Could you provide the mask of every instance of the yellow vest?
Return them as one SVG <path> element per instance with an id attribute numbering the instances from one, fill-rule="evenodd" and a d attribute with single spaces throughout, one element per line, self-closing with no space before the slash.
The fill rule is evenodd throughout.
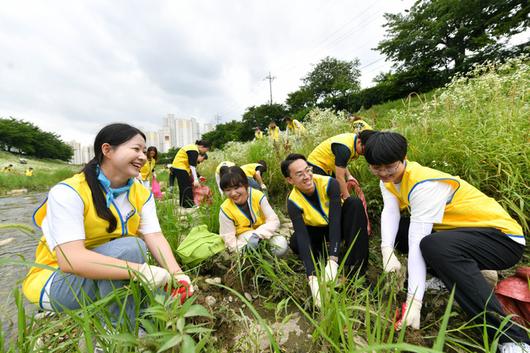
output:
<path id="1" fill-rule="evenodd" d="M 148 159 L 140 171 L 141 177 L 143 181 L 150 180 L 151 180 L 152 176 L 152 171 L 154 168 L 156 164 L 156 160 L 153 158 L 150 160 Z"/>
<path id="2" fill-rule="evenodd" d="M 495 228 L 512 237 L 517 238 L 524 238 L 521 226 L 512 218 L 508 214 L 497 201 L 489 197 L 465 181 L 459 178 L 437 170 L 422 166 L 415 162 L 407 161 L 399 192 L 393 183 L 385 183 L 385 187 L 398 198 L 401 210 L 409 206 L 409 200 L 410 194 L 416 186 L 425 181 L 439 181 L 447 183 L 451 185 L 455 191 L 451 200 L 446 204 L 443 218 L 441 223 L 432 225 L 434 230 L 442 230 L 466 227 L 486 227 Z"/>
<path id="3" fill-rule="evenodd" d="M 289 132 L 290 133 L 299 135 L 305 132 L 306 130 L 302 123 L 295 119 L 294 119 L 291 121 L 292 122 L 287 124 L 287 129 Z"/>
<path id="4" fill-rule="evenodd" d="M 91 249 L 99 246 L 115 238 L 127 236 L 138 236 L 138 230 L 140 223 L 140 215 L 144 204 L 148 201 L 151 196 L 151 192 L 138 182 L 133 183 L 128 193 L 128 198 L 133 208 L 133 213 L 122 220 L 114 204 L 112 204 L 110 209 L 117 220 L 117 228 L 111 233 L 107 233 L 108 222 L 98 216 L 92 198 L 91 191 L 85 179 L 84 173 L 79 173 L 61 183 L 69 186 L 75 190 L 84 202 L 84 214 L 85 248 Z M 24 294 L 30 302 L 37 304 L 42 308 L 40 301 L 44 287 L 54 271 L 50 269 L 46 269 L 39 267 L 32 267 L 26 277 L 22 286 Z M 44 236 L 40 239 L 35 256 L 35 263 L 49 266 L 55 268 L 59 267 L 57 261 L 55 251 L 52 252 L 48 247 Z M 47 205 L 46 201 L 34 213 L 34 223 L 40 227 L 46 215 Z"/>
<path id="5" fill-rule="evenodd" d="M 33 176 L 33 170 L 28 169 L 25 171 L 25 175 L 28 176 Z"/>
<path id="6" fill-rule="evenodd" d="M 216 169 L 215 172 L 216 175 L 219 175 L 220 171 L 221 168 L 225 166 L 228 167 L 235 166 L 235 163 L 234 163 L 230 161 L 224 161 L 220 163 L 219 164 Z"/>
<path id="7" fill-rule="evenodd" d="M 309 155 L 307 159 L 310 163 L 319 167 L 325 171 L 330 176 L 335 170 L 335 156 L 332 151 L 331 147 L 333 143 L 338 143 L 347 147 L 351 153 L 349 161 L 350 161 L 359 157 L 355 148 L 357 141 L 357 135 L 353 133 L 346 133 L 334 136 L 327 139 L 318 145 Z"/>
<path id="8" fill-rule="evenodd" d="M 261 131 L 256 131 L 255 133 L 255 137 L 257 140 L 261 140 L 263 137 L 263 132 Z"/>
<path id="9" fill-rule="evenodd" d="M 306 196 L 299 190 L 295 186 L 289 195 L 288 200 L 292 201 L 301 211 L 304 223 L 309 226 L 321 227 L 328 226 L 329 222 L 329 206 L 330 200 L 327 193 L 327 189 L 332 178 L 327 176 L 315 175 L 313 177 L 313 181 L 315 185 L 315 190 L 318 194 L 320 207 L 316 208 L 308 201 Z"/>
<path id="10" fill-rule="evenodd" d="M 279 138 L 279 129 L 277 125 L 274 129 L 269 128 L 268 131 L 269 138 L 274 141 L 278 140 Z"/>
<path id="11" fill-rule="evenodd" d="M 248 231 L 256 229 L 260 226 L 265 223 L 266 219 L 261 209 L 260 202 L 265 197 L 263 193 L 252 188 L 248 188 L 250 203 L 250 209 L 253 219 L 249 219 L 241 209 L 230 199 L 226 199 L 221 206 L 221 210 L 228 218 L 232 220 L 236 228 L 236 236 Z"/>
<path id="12" fill-rule="evenodd" d="M 191 171 L 188 157 L 187 152 L 190 151 L 195 151 L 199 152 L 198 147 L 196 144 L 189 144 L 191 145 L 182 146 L 184 147 L 180 148 L 175 157 L 173 161 L 172 166 L 173 168 L 185 170 L 191 175 Z"/>
<path id="13" fill-rule="evenodd" d="M 371 126 L 366 122 L 363 120 L 357 120 L 353 122 L 352 121 L 351 125 L 354 133 L 358 133 L 357 134 L 364 130 L 373 130 Z"/>
<path id="14" fill-rule="evenodd" d="M 256 173 L 256 168 L 259 166 L 261 166 L 261 164 L 255 163 L 249 163 L 251 164 L 246 164 L 241 166 L 241 168 L 244 172 L 247 177 L 249 177 L 254 178 L 254 177 Z"/>

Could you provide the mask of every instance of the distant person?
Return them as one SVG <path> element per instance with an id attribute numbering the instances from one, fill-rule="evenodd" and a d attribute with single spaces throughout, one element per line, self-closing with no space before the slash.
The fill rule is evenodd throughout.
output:
<path id="1" fill-rule="evenodd" d="M 320 290 L 314 262 L 322 258 L 327 261 L 324 271 L 324 280 L 335 282 L 341 257 L 347 256 L 344 261 L 346 274 L 352 276 L 357 274 L 361 276 L 365 275 L 368 263 L 368 244 L 367 221 L 362 203 L 358 198 L 350 197 L 342 201 L 338 181 L 328 176 L 313 175 L 312 168 L 302 154 L 289 154 L 281 164 L 281 171 L 287 182 L 294 187 L 288 196 L 287 209 L 294 228 L 294 233 L 290 240 L 290 246 L 303 262 L 314 302 L 317 307 L 321 306 Z M 329 249 L 325 248 L 329 241 Z"/>
<path id="2" fill-rule="evenodd" d="M 398 325 L 419 328 L 427 264 L 451 292 L 454 286 L 456 301 L 464 311 L 480 323 L 485 322 L 489 338 L 497 337 L 501 328 L 503 332 L 499 337 L 500 352 L 530 352 L 530 340 L 527 332 L 505 318 L 505 314 L 490 285 L 482 275 L 481 270 L 505 270 L 517 264 L 524 254 L 525 240 L 522 228 L 503 208 L 499 203 L 460 178 L 419 164 L 406 159 L 407 151 L 407 140 L 400 134 L 393 132 L 376 132 L 365 145 L 365 156 L 371 172 L 379 179 L 384 205 L 381 217 L 381 247 L 384 271 L 389 272 L 398 271 L 402 265 L 394 254 L 394 246 L 408 250 L 408 292 L 406 306 Z M 401 218 L 399 210 L 410 210 L 410 218 Z"/>
<path id="3" fill-rule="evenodd" d="M 256 127 L 255 130 L 255 140 L 262 140 L 264 136 L 263 133 L 263 131 L 258 127 Z"/>
<path id="4" fill-rule="evenodd" d="M 362 131 L 367 130 L 373 130 L 371 126 L 359 116 L 355 115 L 353 115 L 348 119 L 350 120 L 350 124 L 352 128 L 352 132 L 358 134 Z"/>
<path id="5" fill-rule="evenodd" d="M 245 248 L 257 248 L 260 242 L 265 241 L 269 243 L 272 253 L 278 256 L 284 255 L 288 246 L 285 237 L 276 233 L 280 225 L 280 220 L 270 205 L 265 195 L 258 190 L 249 187 L 248 180 L 245 174 L 241 168 L 237 166 L 227 167 L 226 171 L 221 178 L 220 185 L 227 198 L 222 204 L 219 213 L 220 235 L 224 240 L 226 247 L 229 252 L 238 252 Z"/>
<path id="6" fill-rule="evenodd" d="M 196 169 L 198 162 L 199 155 L 204 155 L 210 150 L 210 143 L 203 140 L 199 140 L 192 144 L 181 147 L 176 155 L 170 168 L 169 185 L 169 190 L 172 191 L 174 184 L 174 179 L 177 178 L 179 189 L 180 206 L 186 208 L 190 208 L 194 206 L 193 195 L 193 191 L 192 187 L 199 187 L 200 185 Z"/>
<path id="7" fill-rule="evenodd" d="M 117 290 L 128 285 L 130 280 L 140 279 L 150 285 L 150 290 L 163 287 L 172 280 L 187 285 L 190 295 L 192 290 L 190 278 L 182 272 L 165 237 L 162 233 L 157 216 L 155 203 L 151 194 L 136 178 L 146 159 L 144 152 L 146 137 L 141 131 L 127 124 L 112 124 L 105 127 L 97 134 L 94 144 L 95 157 L 85 166 L 82 172 L 55 185 L 50 191 L 46 202 L 35 211 L 34 218 L 36 224 L 42 228 L 43 235 L 37 247 L 35 258 L 37 264 L 53 268 L 32 267 L 23 282 L 23 291 L 28 300 L 43 309 L 59 312 L 78 309 L 108 295 L 113 296 Z M 123 298 L 113 297 L 110 301 L 100 304 L 108 306 L 111 322 L 116 327 L 126 327 L 132 331 L 136 326 L 136 299 L 128 290 Z M 148 254 L 162 267 L 147 264 Z"/>
<path id="8" fill-rule="evenodd" d="M 12 173 L 14 171 L 13 166 L 13 164 L 9 164 L 9 165 L 4 167 L 3 170 L 4 173 Z"/>
<path id="9" fill-rule="evenodd" d="M 147 159 L 146 162 L 140 171 L 140 176 L 142 183 L 146 188 L 150 189 L 151 182 L 155 174 L 155 169 L 156 163 L 158 159 L 158 152 L 156 146 L 150 146 L 147 150 L 146 155 Z"/>
<path id="10" fill-rule="evenodd" d="M 286 123 L 286 132 L 288 136 L 299 136 L 305 133 L 307 131 L 306 130 L 302 123 L 297 120 L 290 117 L 286 117 L 285 119 Z"/>
<path id="11" fill-rule="evenodd" d="M 248 179 L 249 185 L 253 188 L 264 192 L 267 188 L 263 180 L 263 176 L 267 169 L 267 165 L 264 160 L 260 160 L 256 163 L 252 163 L 243 165 L 241 167 Z"/>
<path id="12" fill-rule="evenodd" d="M 271 141 L 275 142 L 279 140 L 280 130 L 279 128 L 274 121 L 271 121 L 268 127 L 268 136 Z"/>
<path id="13" fill-rule="evenodd" d="M 219 163 L 217 167 L 216 166 L 215 175 L 216 183 L 218 187 L 219 191 L 221 195 L 225 195 L 224 194 L 220 186 L 220 181 L 223 173 L 224 174 L 228 169 L 228 167 L 235 166 L 235 163 L 234 163 L 230 161 L 224 161 L 220 163 Z"/>
<path id="14" fill-rule="evenodd" d="M 325 140 L 314 148 L 307 158 L 308 163 L 313 167 L 313 173 L 315 174 L 331 176 L 337 179 L 339 183 L 342 198 L 345 199 L 350 196 L 347 185 L 349 180 L 355 180 L 348 170 L 348 166 L 349 162 L 356 159 L 360 156 L 364 154 L 364 145 L 373 132 L 369 129 L 358 134 L 352 133 L 345 133 L 333 136 Z"/>
<path id="15" fill-rule="evenodd" d="M 28 167 L 25 171 L 25 176 L 26 176 L 30 177 L 33 176 L 33 169 L 32 167 Z"/>

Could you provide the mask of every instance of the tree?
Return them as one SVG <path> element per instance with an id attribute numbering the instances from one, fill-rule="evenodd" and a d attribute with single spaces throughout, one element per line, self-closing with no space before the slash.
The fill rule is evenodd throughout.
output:
<path id="1" fill-rule="evenodd" d="M 360 64 L 358 58 L 351 61 L 344 61 L 329 57 L 326 57 L 319 63 L 313 69 L 303 80 L 302 90 L 307 90 L 312 94 L 314 102 L 323 107 L 329 107 L 336 108 L 337 103 L 346 97 L 360 90 L 360 84 L 359 80 L 360 74 L 359 66 Z M 307 93 L 302 91 L 306 95 Z"/>
<path id="2" fill-rule="evenodd" d="M 507 38 L 526 29 L 530 23 L 528 0 L 418 0 L 406 14 L 385 14 L 387 33 L 388 38 L 380 42 L 377 49 L 391 59 L 397 62 L 398 71 L 405 72 L 421 71 L 427 74 L 431 72 L 442 71 L 448 76 L 454 72 L 466 71 L 473 63 L 483 61 L 485 57 L 492 58 L 499 57 L 500 53 L 505 52 Z"/>

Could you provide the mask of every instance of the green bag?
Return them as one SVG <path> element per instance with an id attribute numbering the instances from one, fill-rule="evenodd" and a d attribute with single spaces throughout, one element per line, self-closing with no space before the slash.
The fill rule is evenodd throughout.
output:
<path id="1" fill-rule="evenodd" d="M 225 250 L 225 245 L 221 236 L 217 234 L 209 232 L 206 225 L 198 225 L 200 226 L 193 227 L 185 239 L 180 244 L 177 249 L 176 253 L 182 263 L 191 266 L 195 266 L 214 255 Z"/>

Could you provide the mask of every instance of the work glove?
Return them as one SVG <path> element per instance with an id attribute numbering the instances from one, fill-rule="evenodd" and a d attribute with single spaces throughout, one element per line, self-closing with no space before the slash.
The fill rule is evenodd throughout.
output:
<path id="1" fill-rule="evenodd" d="M 411 295 L 408 295 L 407 300 L 402 306 L 402 314 L 400 318 L 395 322 L 395 329 L 399 330 L 403 327 L 411 326 L 414 329 L 420 329 L 420 323 L 422 302 L 416 299 Z"/>
<path id="2" fill-rule="evenodd" d="M 260 187 L 262 190 L 263 191 L 267 190 L 267 188 L 265 184 L 261 184 Z"/>
<path id="3" fill-rule="evenodd" d="M 173 274 L 173 278 L 176 283 L 176 286 L 171 288 L 166 284 L 165 289 L 167 291 L 171 290 L 171 296 L 175 298 L 179 298 L 182 305 L 187 299 L 193 295 L 194 289 L 188 276 L 182 273 L 178 274 Z"/>
<path id="4" fill-rule="evenodd" d="M 173 277 L 174 280 L 181 284 L 185 284 L 187 287 L 189 295 L 190 296 L 193 294 L 194 290 L 194 289 L 191 283 L 191 279 L 186 274 L 180 273 L 178 274 L 174 274 Z"/>
<path id="5" fill-rule="evenodd" d="M 308 281 L 310 288 L 313 300 L 314 305 L 318 308 L 320 309 L 321 307 L 321 302 L 319 286 L 317 277 L 312 275 L 308 277 Z"/>
<path id="6" fill-rule="evenodd" d="M 381 248 L 383 264 L 383 270 L 386 272 L 399 272 L 401 268 L 401 264 L 397 258 L 394 254 L 394 249 L 391 247 L 385 246 Z"/>
<path id="7" fill-rule="evenodd" d="M 133 274 L 135 280 L 139 280 L 144 281 L 155 288 L 163 287 L 167 283 L 170 278 L 169 272 L 165 269 L 157 266 L 149 265 L 147 263 L 143 263 L 139 268 L 137 272 Z"/>
<path id="8" fill-rule="evenodd" d="M 202 176 L 201 176 L 199 178 L 199 182 L 204 183 L 208 180 L 204 177 Z"/>
<path id="9" fill-rule="evenodd" d="M 197 188 L 200 187 L 200 182 L 198 180 L 194 180 L 193 183 L 193 187 Z"/>
<path id="10" fill-rule="evenodd" d="M 335 281 L 335 280 L 337 276 L 338 266 L 339 266 L 337 262 L 333 260 L 329 259 L 325 267 L 324 274 L 324 278 L 326 282 L 331 281 Z"/>
<path id="11" fill-rule="evenodd" d="M 252 249 L 256 249 L 257 248 L 259 244 L 260 238 L 257 234 L 253 233 L 249 238 L 247 242 L 247 246 Z"/>

